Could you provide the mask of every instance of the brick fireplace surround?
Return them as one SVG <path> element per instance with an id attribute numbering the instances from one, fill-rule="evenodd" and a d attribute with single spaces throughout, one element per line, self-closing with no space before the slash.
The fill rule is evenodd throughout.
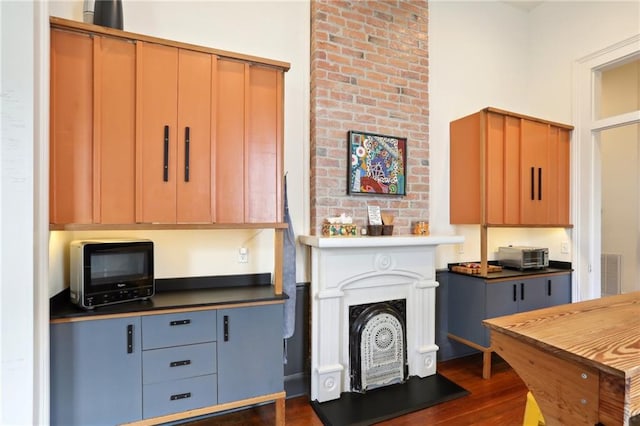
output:
<path id="1" fill-rule="evenodd" d="M 348 306 L 399 299 L 406 299 L 407 362 L 410 376 L 424 377 L 436 373 L 435 313 L 435 246 L 462 242 L 462 237 L 419 237 L 410 235 L 414 221 L 429 221 L 429 192 L 428 5 L 426 0 L 340 0 L 311 0 L 311 57 L 310 176 L 311 236 L 300 236 L 300 242 L 311 247 L 311 286 L 312 334 L 311 399 L 321 402 L 339 398 L 342 392 L 350 391 L 348 335 Z M 406 196 L 347 195 L 347 173 L 350 163 L 346 136 L 350 130 L 407 138 Z M 394 216 L 394 235 L 390 237 L 367 237 L 325 238 L 319 236 L 324 218 L 347 214 L 360 227 L 367 225 L 367 205 L 378 205 L 383 212 Z"/>

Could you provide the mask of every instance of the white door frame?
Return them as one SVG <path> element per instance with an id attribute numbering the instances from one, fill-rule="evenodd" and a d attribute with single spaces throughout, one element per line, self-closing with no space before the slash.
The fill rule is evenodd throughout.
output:
<path id="1" fill-rule="evenodd" d="M 599 97 L 599 82 L 600 72 L 610 66 L 621 64 L 640 55 L 640 34 L 639 34 L 576 61 L 574 65 L 574 106 L 573 110 L 575 127 L 572 146 L 572 214 L 574 226 L 573 239 L 573 266 L 574 270 L 573 289 L 573 301 L 587 300 L 600 297 L 601 213 L 601 188 L 600 151 L 599 136 L 601 131 L 612 128 L 640 122 L 640 111 L 635 111 L 599 120 L 596 114 Z"/>

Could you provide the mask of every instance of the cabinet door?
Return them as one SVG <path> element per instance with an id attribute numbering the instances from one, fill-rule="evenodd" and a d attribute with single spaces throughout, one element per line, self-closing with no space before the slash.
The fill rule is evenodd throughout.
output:
<path id="1" fill-rule="evenodd" d="M 482 204 L 481 194 L 484 183 L 482 179 L 484 166 L 481 161 L 481 131 L 484 113 L 481 112 L 450 122 L 450 223 L 455 224 L 476 224 L 482 222 L 481 214 Z"/>
<path id="2" fill-rule="evenodd" d="M 551 181 L 549 167 L 549 124 L 528 120 L 522 120 L 521 159 L 521 224 L 528 225 L 547 224 L 549 219 L 549 201 Z"/>
<path id="3" fill-rule="evenodd" d="M 283 170 L 282 159 L 283 85 L 283 71 L 275 69 L 253 65 L 248 68 L 249 72 L 248 111 L 247 124 L 246 177 L 246 213 L 244 221 L 250 223 L 279 222 L 283 220 L 282 177 Z"/>
<path id="4" fill-rule="evenodd" d="M 50 361 L 51 377 L 50 392 L 51 424 L 68 426 L 75 425 L 112 425 L 135 421 L 142 419 L 142 383 L 140 321 L 139 317 L 74 322 L 51 325 L 51 352 Z"/>
<path id="5" fill-rule="evenodd" d="M 130 41 L 116 38 L 94 36 L 95 48 L 94 84 L 95 88 L 93 143 L 94 155 L 94 223 L 119 224 L 135 223 L 135 71 L 136 67 L 135 44 Z"/>
<path id="6" fill-rule="evenodd" d="M 178 142 L 176 146 L 177 150 L 177 223 L 212 223 L 211 186 L 212 140 L 211 136 L 212 108 L 212 55 L 204 53 L 180 49 L 179 54 L 178 95 Z"/>
<path id="7" fill-rule="evenodd" d="M 131 42 L 121 39 L 51 29 L 51 70 L 50 217 L 51 223 L 63 224 L 74 223 L 134 223 L 135 69 L 135 47 Z"/>
<path id="8" fill-rule="evenodd" d="M 566 129 L 553 126 L 550 126 L 549 131 L 549 209 L 548 223 L 558 225 L 570 225 L 570 132 Z"/>
<path id="9" fill-rule="evenodd" d="M 283 304 L 258 306 L 219 310 L 217 322 L 218 332 L 218 400 L 219 404 L 283 391 L 283 339 L 282 334 Z"/>
<path id="10" fill-rule="evenodd" d="M 93 41 L 90 35 L 61 30 L 51 29 L 50 72 L 50 223 L 57 224 L 78 223 L 87 224 L 93 222 L 93 179 L 93 154 L 92 150 L 93 134 Z"/>
<path id="11" fill-rule="evenodd" d="M 486 333 L 481 321 L 486 318 L 485 303 L 485 280 L 475 277 L 454 274 L 450 274 L 448 286 L 448 331 L 452 334 L 483 346 L 487 346 Z"/>
<path id="12" fill-rule="evenodd" d="M 571 303 L 571 274 L 565 274 L 567 275 L 562 275 L 545 278 L 546 287 L 548 299 L 548 305 L 553 306 L 562 304 Z"/>
<path id="13" fill-rule="evenodd" d="M 488 111 L 487 116 L 486 157 L 485 175 L 486 179 L 486 198 L 484 207 L 486 211 L 486 223 L 491 225 L 520 224 L 520 119 Z"/>
<path id="14" fill-rule="evenodd" d="M 520 282 L 514 281 L 508 281 L 506 282 L 499 282 L 497 283 L 487 282 L 486 287 L 486 318 L 490 318 L 495 317 L 512 314 L 518 312 L 518 301 L 520 292 L 518 286 Z"/>
<path id="15" fill-rule="evenodd" d="M 518 312 L 518 298 L 519 296 L 518 283 L 514 281 L 508 281 L 498 283 L 486 282 L 485 288 L 486 294 L 486 309 L 485 318 L 490 318 L 512 314 Z M 483 346 L 488 347 L 491 345 L 489 330 L 483 326 Z"/>
<path id="16" fill-rule="evenodd" d="M 237 61 L 217 59 L 217 80 L 216 90 L 217 96 L 215 125 L 216 129 L 215 178 L 215 214 L 214 223 L 242 223 L 244 219 L 244 202 L 245 188 L 244 184 L 245 128 L 244 124 L 245 110 L 245 67 L 249 66 Z"/>
<path id="17" fill-rule="evenodd" d="M 549 305 L 547 293 L 546 280 L 543 278 L 535 278 L 531 279 L 525 279 L 518 282 L 518 311 L 521 312 L 543 308 Z"/>
<path id="18" fill-rule="evenodd" d="M 278 222 L 283 220 L 282 176 L 283 106 L 283 74 L 280 70 L 223 59 L 217 59 L 216 111 L 215 190 L 215 223 L 259 223 Z"/>
<path id="19" fill-rule="evenodd" d="M 176 185 L 177 107 L 178 49 L 153 43 L 137 42 L 138 67 L 136 80 L 138 89 L 137 104 L 137 155 L 136 164 L 137 198 L 136 221 L 143 223 L 176 223 Z"/>

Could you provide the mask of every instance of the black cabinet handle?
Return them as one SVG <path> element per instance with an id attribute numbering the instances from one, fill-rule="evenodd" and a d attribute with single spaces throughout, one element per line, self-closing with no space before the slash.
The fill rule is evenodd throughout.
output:
<path id="1" fill-rule="evenodd" d="M 169 146 L 169 126 L 165 124 L 164 129 L 164 142 L 163 165 L 163 181 L 168 182 L 168 178 Z"/>
<path id="2" fill-rule="evenodd" d="M 521 293 L 521 300 L 524 300 L 525 296 L 524 291 L 524 283 L 520 283 Z"/>
<path id="3" fill-rule="evenodd" d="M 172 367 L 187 366 L 191 364 L 191 360 L 183 360 L 179 361 L 175 361 L 170 363 L 170 367 Z"/>
<path id="4" fill-rule="evenodd" d="M 516 284 L 513 284 L 513 301 L 516 302 L 517 300 L 517 293 Z"/>
<path id="5" fill-rule="evenodd" d="M 534 200 L 535 198 L 534 182 L 535 168 L 533 167 L 531 167 L 531 181 L 530 179 L 531 185 L 531 200 Z"/>
<path id="6" fill-rule="evenodd" d="M 226 314 L 223 318 L 223 328 L 224 341 L 228 341 L 229 339 L 229 318 Z"/>
<path id="7" fill-rule="evenodd" d="M 542 200 L 542 168 L 538 168 L 538 200 Z"/>
<path id="8" fill-rule="evenodd" d="M 548 296 L 551 296 L 552 291 L 551 288 L 551 280 L 547 280 L 547 290 Z"/>
<path id="9" fill-rule="evenodd" d="M 127 325 L 127 353 L 133 353 L 133 325 L 129 324 L 131 325 Z"/>
<path id="10" fill-rule="evenodd" d="M 186 126 L 188 127 L 185 127 L 185 161 L 184 180 L 185 182 L 189 182 L 189 174 L 190 152 L 190 127 Z"/>
<path id="11" fill-rule="evenodd" d="M 170 322 L 170 326 L 176 326 L 183 325 L 187 325 L 191 323 L 191 320 L 189 319 L 184 319 L 182 320 L 178 320 L 172 321 Z"/>
<path id="12" fill-rule="evenodd" d="M 170 398 L 171 401 L 189 398 L 191 397 L 191 393 L 189 392 L 186 393 L 171 395 Z"/>

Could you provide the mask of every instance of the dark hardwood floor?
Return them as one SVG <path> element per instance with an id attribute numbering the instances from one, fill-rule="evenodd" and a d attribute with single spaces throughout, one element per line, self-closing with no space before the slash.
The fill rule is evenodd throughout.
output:
<path id="1" fill-rule="evenodd" d="M 379 424 L 385 426 L 432 425 L 488 425 L 510 426 L 522 425 L 526 400 L 527 388 L 514 371 L 502 360 L 497 356 L 493 355 L 492 375 L 491 379 L 485 380 L 481 378 L 482 360 L 480 354 L 444 362 L 438 364 L 438 372 L 470 392 L 467 396 L 426 409 L 408 414 Z M 235 426 L 270 425 L 274 423 L 274 404 L 265 405 L 207 419 L 188 423 L 189 426 L 204 426 L 223 425 Z M 286 426 L 322 426 L 322 422 L 318 419 L 306 396 L 287 399 L 286 404 Z"/>

